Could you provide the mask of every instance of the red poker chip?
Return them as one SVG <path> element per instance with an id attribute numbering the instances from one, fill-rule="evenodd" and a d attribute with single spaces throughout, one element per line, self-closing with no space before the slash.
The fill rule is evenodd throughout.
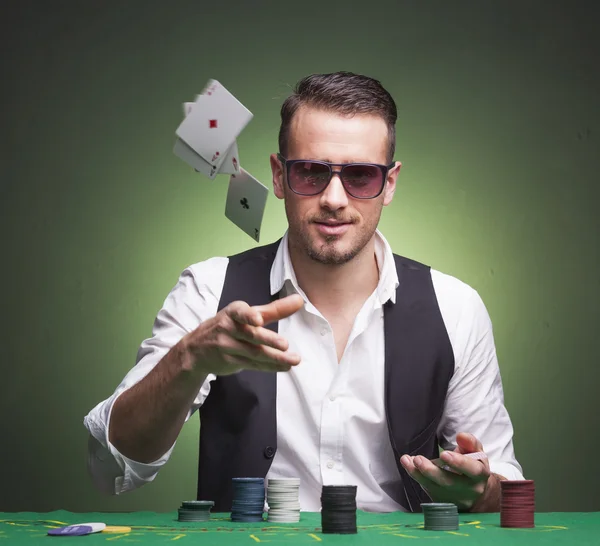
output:
<path id="1" fill-rule="evenodd" d="M 515 481 L 503 480 L 501 483 L 501 498 L 500 519 L 501 527 L 520 528 L 531 528 L 535 526 L 535 484 L 533 480 L 523 480 Z"/>

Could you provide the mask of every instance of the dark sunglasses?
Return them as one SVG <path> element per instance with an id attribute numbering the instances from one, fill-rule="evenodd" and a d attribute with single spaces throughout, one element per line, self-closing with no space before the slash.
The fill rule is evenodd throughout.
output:
<path id="1" fill-rule="evenodd" d="M 289 188 L 296 194 L 307 196 L 316 195 L 324 191 L 329 184 L 334 174 L 338 174 L 347 193 L 351 196 L 358 199 L 371 199 L 380 195 L 383 190 L 389 172 L 395 165 L 395 161 L 388 165 L 365 163 L 357 163 L 339 164 L 322 161 L 297 159 L 288 160 L 278 152 L 277 156 L 286 169 L 287 180 Z M 340 171 L 334 171 L 332 167 L 341 167 Z"/>

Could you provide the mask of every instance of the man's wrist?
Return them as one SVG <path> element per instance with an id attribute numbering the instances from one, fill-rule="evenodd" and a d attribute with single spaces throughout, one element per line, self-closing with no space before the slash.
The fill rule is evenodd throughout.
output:
<path id="1" fill-rule="evenodd" d="M 471 507 L 470 512 L 477 513 L 482 513 L 497 512 L 500 510 L 501 502 L 501 481 L 505 481 L 506 478 L 498 474 L 491 473 L 489 477 L 484 492 Z"/>
<path id="2" fill-rule="evenodd" d="M 177 364 L 178 371 L 186 374 L 190 374 L 195 377 L 205 377 L 210 373 L 206 368 L 206 364 L 203 358 L 199 357 L 197 349 L 193 345 L 191 341 L 191 336 L 188 334 L 181 339 L 173 348 L 174 352 L 174 359 Z"/>

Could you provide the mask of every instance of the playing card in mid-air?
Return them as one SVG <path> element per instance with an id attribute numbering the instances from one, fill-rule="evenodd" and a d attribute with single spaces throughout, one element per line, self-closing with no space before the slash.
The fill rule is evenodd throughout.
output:
<path id="1" fill-rule="evenodd" d="M 177 137 L 173 149 L 173 153 L 197 171 L 205 175 L 210 179 L 214 179 L 219 172 L 215 166 L 210 164 L 206 161 L 182 140 Z"/>
<path id="2" fill-rule="evenodd" d="M 226 159 L 230 148 L 234 143 L 237 137 L 253 117 L 250 111 L 246 108 L 218 82 L 212 80 L 205 94 L 199 95 L 190 111 L 176 131 L 177 136 L 212 166 L 219 170 Z"/>
<path id="3" fill-rule="evenodd" d="M 197 171 L 203 174 L 212 180 L 216 178 L 217 174 L 235 174 L 239 172 L 240 167 L 238 146 L 235 140 L 226 153 L 225 159 L 219 169 L 214 165 L 212 165 L 198 154 L 180 138 L 177 138 L 173 148 L 173 153 Z M 196 102 L 185 102 L 183 105 L 184 116 L 188 116 Z M 197 95 L 197 99 L 203 95 Z"/>
<path id="4" fill-rule="evenodd" d="M 219 174 L 236 174 L 240 172 L 239 153 L 238 148 L 237 141 L 234 142 L 227 151 L 225 158 L 221 166 L 218 171 Z"/>
<path id="5" fill-rule="evenodd" d="M 225 213 L 226 217 L 256 241 L 260 241 L 260 231 L 268 193 L 267 187 L 265 186 L 241 167 L 239 174 L 232 175 L 230 179 L 226 203 Z"/>

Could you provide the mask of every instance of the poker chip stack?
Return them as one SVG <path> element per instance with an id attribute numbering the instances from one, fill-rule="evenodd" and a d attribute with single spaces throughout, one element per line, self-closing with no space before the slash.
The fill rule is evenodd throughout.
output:
<path id="1" fill-rule="evenodd" d="M 449 503 L 422 503 L 421 505 L 424 515 L 424 530 L 441 531 L 451 531 L 458 530 L 459 526 L 458 508 L 455 504 Z"/>
<path id="2" fill-rule="evenodd" d="M 183 501 L 181 506 L 178 510 L 178 521 L 189 522 L 193 522 L 210 521 L 210 510 L 214 505 L 214 501 L 202 501 L 198 500 L 196 501 Z"/>
<path id="3" fill-rule="evenodd" d="M 353 534 L 357 533 L 356 511 L 356 500 L 357 486 L 322 486 L 321 503 L 322 507 L 321 514 L 322 532 L 330 534 Z"/>
<path id="4" fill-rule="evenodd" d="M 231 520 L 235 522 L 258 522 L 263 521 L 263 516 L 265 497 L 264 478 L 233 478 L 233 498 L 231 516 Z"/>
<path id="5" fill-rule="evenodd" d="M 536 525 L 534 524 L 535 504 L 535 485 L 533 480 L 504 481 L 504 479 L 501 483 L 501 508 L 500 513 L 501 523 L 501 527 L 522 528 L 532 528 Z"/>
<path id="6" fill-rule="evenodd" d="M 299 488 L 300 484 L 300 479 L 296 478 L 288 478 L 286 479 L 269 479 L 267 490 L 267 503 L 269 507 L 268 518 L 268 522 L 287 523 L 292 523 L 299 522 L 300 518 Z"/>

